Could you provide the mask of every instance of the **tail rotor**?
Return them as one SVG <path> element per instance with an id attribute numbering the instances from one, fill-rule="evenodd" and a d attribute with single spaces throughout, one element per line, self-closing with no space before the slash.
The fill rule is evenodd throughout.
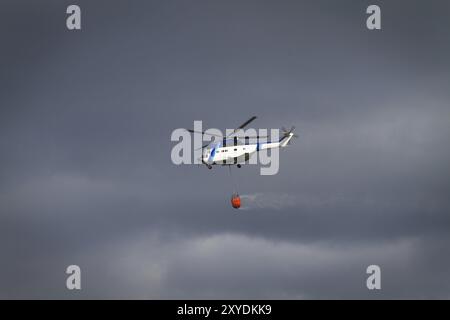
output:
<path id="1" fill-rule="evenodd" d="M 283 139 L 290 136 L 293 138 L 298 138 L 298 135 L 294 134 L 295 126 L 290 126 L 292 127 L 288 130 L 284 127 L 281 128 L 282 134 Z M 290 138 L 287 144 L 289 145 L 291 144 L 291 140 Z"/>

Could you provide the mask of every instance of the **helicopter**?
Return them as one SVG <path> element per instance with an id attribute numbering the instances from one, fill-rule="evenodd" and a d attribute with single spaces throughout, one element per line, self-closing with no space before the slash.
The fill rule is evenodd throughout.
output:
<path id="1" fill-rule="evenodd" d="M 230 134 L 225 137 L 218 135 L 207 133 L 203 131 L 187 130 L 191 133 L 200 133 L 204 135 L 219 137 L 221 141 L 216 141 L 206 144 L 201 147 L 202 151 L 201 161 L 209 170 L 215 165 L 229 165 L 227 166 L 235 165 L 240 169 L 242 164 L 248 163 L 248 161 L 252 155 L 262 150 L 277 148 L 282 148 L 287 146 L 293 137 L 299 137 L 292 132 L 296 129 L 294 125 L 288 130 L 282 128 L 282 134 L 279 141 L 272 142 L 274 141 L 259 142 L 260 138 L 266 139 L 268 136 L 260 136 L 252 137 L 248 136 L 244 137 L 244 144 L 236 134 L 242 129 L 255 120 L 257 117 L 253 116 L 231 132 Z M 249 143 L 249 139 L 257 139 L 257 143 Z"/>

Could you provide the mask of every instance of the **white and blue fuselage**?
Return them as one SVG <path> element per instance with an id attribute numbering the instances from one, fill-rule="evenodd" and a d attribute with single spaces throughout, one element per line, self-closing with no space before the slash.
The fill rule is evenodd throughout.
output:
<path id="1" fill-rule="evenodd" d="M 202 162 L 208 166 L 215 165 L 224 165 L 243 164 L 247 162 L 253 154 L 261 150 L 285 147 L 292 138 L 294 134 L 289 132 L 287 135 L 282 137 L 278 142 L 265 142 L 249 144 L 234 144 L 232 141 L 230 145 L 225 145 L 220 142 L 211 144 L 203 150 L 202 158 Z"/>

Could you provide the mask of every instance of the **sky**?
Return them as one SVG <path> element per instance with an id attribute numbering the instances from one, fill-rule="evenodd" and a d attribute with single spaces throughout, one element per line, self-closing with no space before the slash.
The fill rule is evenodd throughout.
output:
<path id="1" fill-rule="evenodd" d="M 236 1 L 153 1 L 55 1 L 7 0 L 0 3 L 0 299 L 215 299 L 450 299 L 450 293 L 450 55 L 450 3 L 446 1 Z M 175 143 L 169 139 L 175 128 L 192 128 L 194 120 L 202 120 L 204 128 L 232 129 L 254 115 L 259 117 L 250 127 L 264 129 L 296 126 L 297 139 L 280 153 L 280 171 L 274 176 L 262 176 L 256 164 L 232 170 L 244 206 L 236 211 L 229 204 L 234 185 L 227 168 L 172 164 L 170 155 Z M 76 3 L 82 8 L 81 31 L 66 30 L 66 6 Z M 380 5 L 382 30 L 369 31 L 366 27 L 366 8 L 371 4 Z M 73 264 L 81 266 L 81 291 L 66 289 L 66 267 Z M 366 267 L 375 264 L 381 267 L 381 290 L 366 289 Z"/>

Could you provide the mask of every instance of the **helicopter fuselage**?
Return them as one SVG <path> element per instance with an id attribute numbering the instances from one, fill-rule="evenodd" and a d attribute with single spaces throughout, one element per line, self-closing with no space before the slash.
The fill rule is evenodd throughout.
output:
<path id="1" fill-rule="evenodd" d="M 249 144 L 243 144 L 223 145 L 223 143 L 214 143 L 203 150 L 202 158 L 202 162 L 208 166 L 215 165 L 225 165 L 242 164 L 247 163 L 251 156 L 259 151 L 268 149 L 285 147 L 294 134 L 290 133 L 288 135 L 276 142 L 268 142 Z"/>

